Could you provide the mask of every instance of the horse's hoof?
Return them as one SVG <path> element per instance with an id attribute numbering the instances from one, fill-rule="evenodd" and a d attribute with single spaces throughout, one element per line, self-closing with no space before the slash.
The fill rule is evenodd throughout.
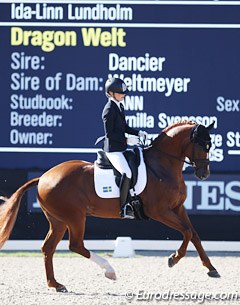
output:
<path id="1" fill-rule="evenodd" d="M 115 272 L 105 272 L 105 277 L 109 278 L 107 279 L 116 280 L 117 278 Z"/>
<path id="2" fill-rule="evenodd" d="M 61 286 L 56 287 L 56 291 L 59 292 L 65 293 L 68 292 L 68 291 L 65 286 L 61 285 Z"/>
<path id="3" fill-rule="evenodd" d="M 218 278 L 220 278 L 221 277 L 219 273 L 218 274 L 217 270 L 212 270 L 207 273 L 209 277 Z"/>
<path id="4" fill-rule="evenodd" d="M 171 268 L 172 267 L 177 263 L 174 262 L 174 258 L 175 254 L 174 253 L 170 255 L 168 259 L 168 266 Z"/>

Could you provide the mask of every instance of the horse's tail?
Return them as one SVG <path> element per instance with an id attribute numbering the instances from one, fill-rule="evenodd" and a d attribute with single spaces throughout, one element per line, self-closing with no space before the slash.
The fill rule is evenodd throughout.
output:
<path id="1" fill-rule="evenodd" d="M 14 193 L 12 195 L 9 199 L 4 197 L 0 197 L 2 198 L 0 199 L 4 201 L 4 203 L 0 204 L 0 250 L 4 244 L 8 239 L 11 233 L 14 226 L 20 205 L 21 199 L 24 193 L 29 189 L 37 185 L 39 181 L 39 178 L 34 178 L 23 185 Z"/>

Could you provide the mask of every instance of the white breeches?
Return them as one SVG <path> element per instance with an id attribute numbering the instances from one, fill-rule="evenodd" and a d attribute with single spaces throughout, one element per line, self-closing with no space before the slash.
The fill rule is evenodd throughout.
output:
<path id="1" fill-rule="evenodd" d="M 117 170 L 122 174 L 124 174 L 125 173 L 128 178 L 131 179 L 132 174 L 128 164 L 122 152 L 106 152 L 107 157 Z"/>

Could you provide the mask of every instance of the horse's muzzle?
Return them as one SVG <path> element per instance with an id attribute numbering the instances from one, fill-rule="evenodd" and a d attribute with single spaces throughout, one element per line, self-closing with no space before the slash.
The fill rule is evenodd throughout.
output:
<path id="1" fill-rule="evenodd" d="M 209 168 L 196 168 L 195 172 L 195 176 L 201 180 L 204 180 L 208 178 L 210 174 L 210 172 Z"/>

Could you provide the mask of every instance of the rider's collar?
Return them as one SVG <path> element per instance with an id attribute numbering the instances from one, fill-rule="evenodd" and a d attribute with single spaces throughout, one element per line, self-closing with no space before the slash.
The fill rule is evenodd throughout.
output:
<path id="1" fill-rule="evenodd" d="M 121 110 L 120 105 L 121 103 L 124 107 L 124 105 L 123 101 L 118 101 L 112 97 L 111 97 L 110 101 L 111 100 L 116 103 L 119 109 Z"/>

